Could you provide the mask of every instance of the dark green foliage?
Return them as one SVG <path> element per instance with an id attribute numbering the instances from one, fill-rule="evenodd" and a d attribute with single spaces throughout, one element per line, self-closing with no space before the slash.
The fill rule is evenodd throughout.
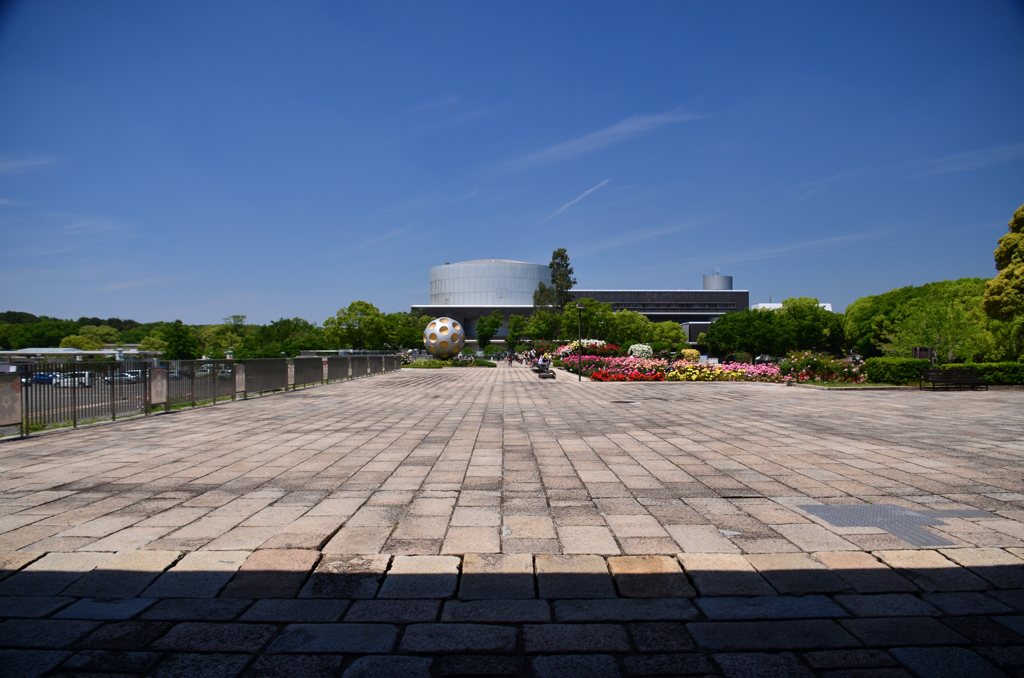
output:
<path id="1" fill-rule="evenodd" d="M 948 303 L 955 299 L 970 297 L 981 297 L 984 293 L 986 280 L 979 278 L 963 278 L 958 280 L 935 282 L 916 287 L 912 286 L 896 289 L 882 294 L 859 298 L 846 308 L 845 319 L 846 341 L 853 351 L 865 357 L 880 356 L 882 352 L 879 346 L 884 342 L 886 334 L 903 313 L 903 307 L 917 299 Z"/>
<path id="2" fill-rule="evenodd" d="M 179 319 L 167 325 L 162 329 L 160 338 L 167 342 L 167 347 L 162 357 L 169 360 L 196 359 L 201 357 L 202 351 L 192 327 L 185 325 Z"/>
<path id="3" fill-rule="evenodd" d="M 324 329 L 301 318 L 287 319 L 283 318 L 264 326 L 251 326 L 249 333 L 236 344 L 234 356 L 238 359 L 263 358 L 279 358 L 283 355 L 290 357 L 298 356 L 300 350 L 320 348 L 324 346 Z"/>
<path id="4" fill-rule="evenodd" d="M 80 325 L 72 321 L 50 319 L 34 323 L 6 325 L 0 326 L 0 335 L 11 350 L 25 348 L 54 348 L 59 346 L 62 339 L 67 336 L 77 334 Z"/>
<path id="5" fill-rule="evenodd" d="M 984 310 L 990 318 L 1007 322 L 1024 316 L 1024 205 L 1018 208 L 1008 224 L 1009 232 L 1000 238 L 994 257 L 999 274 L 987 284 L 984 301 Z"/>
<path id="6" fill-rule="evenodd" d="M 507 329 L 506 344 L 510 349 L 519 344 L 526 331 L 527 321 L 525 317 L 514 315 L 509 318 L 507 325 Z"/>
<path id="7" fill-rule="evenodd" d="M 108 326 L 112 327 L 119 332 L 134 329 L 141 326 L 141 323 L 130 319 L 124 320 L 120 318 L 112 318 L 104 319 L 93 317 L 83 317 L 78 319 L 77 323 L 81 326 Z"/>
<path id="8" fill-rule="evenodd" d="M 729 313 L 721 317 L 710 326 L 705 336 L 709 352 L 720 357 L 733 353 L 743 352 L 753 355 L 767 354 L 775 356 L 786 354 L 796 344 L 792 328 L 787 322 L 786 316 L 779 312 L 768 310 L 748 310 L 735 313 Z"/>
<path id="9" fill-rule="evenodd" d="M 753 356 L 747 352 L 740 351 L 738 352 L 732 353 L 726 356 L 725 362 L 731 362 L 749 364 L 753 363 Z"/>
<path id="10" fill-rule="evenodd" d="M 6 311 L 0 314 L 0 323 L 17 324 L 24 324 L 40 322 L 40 317 L 34 315 L 26 312 L 10 311 Z"/>
<path id="11" fill-rule="evenodd" d="M 964 363 L 943 365 L 941 369 L 976 369 L 980 378 L 988 379 L 992 384 L 1001 385 L 1009 385 L 1024 384 L 1024 363 L 1016 362 L 1000 362 L 998 363 Z"/>
<path id="12" fill-rule="evenodd" d="M 475 359 L 474 364 L 479 367 L 497 367 L 497 363 L 479 359 Z"/>
<path id="13" fill-rule="evenodd" d="M 541 281 L 534 292 L 533 299 L 533 304 L 536 309 L 548 308 L 557 306 L 557 296 L 555 288 Z"/>
<path id="14" fill-rule="evenodd" d="M 561 316 L 545 309 L 538 309 L 531 316 L 527 322 L 525 329 L 525 334 L 533 341 L 535 346 L 538 341 L 547 341 L 549 342 L 557 337 L 561 323 Z M 571 326 L 575 327 L 575 323 Z"/>
<path id="15" fill-rule="evenodd" d="M 868 381 L 874 383 L 905 384 L 919 381 L 922 371 L 931 368 L 930 360 L 909 358 L 889 357 L 871 357 L 864 362 L 864 369 Z"/>
<path id="16" fill-rule="evenodd" d="M 491 314 L 479 319 L 476 328 L 476 333 L 478 345 L 482 351 L 487 348 L 495 334 L 497 333 L 504 321 L 504 317 L 500 310 L 494 310 Z"/>
<path id="17" fill-rule="evenodd" d="M 564 248 L 559 248 L 553 252 L 549 267 L 551 271 L 551 282 L 554 289 L 555 305 L 562 309 L 575 300 L 570 291 L 576 284 L 576 280 L 573 276 L 573 270 L 567 252 Z"/>

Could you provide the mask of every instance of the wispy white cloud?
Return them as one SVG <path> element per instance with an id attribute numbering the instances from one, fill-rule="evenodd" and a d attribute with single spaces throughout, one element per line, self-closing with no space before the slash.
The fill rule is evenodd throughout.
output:
<path id="1" fill-rule="evenodd" d="M 33 170 L 57 162 L 57 158 L 50 156 L 41 156 L 32 158 L 18 158 L 0 157 L 0 174 L 15 174 Z"/>
<path id="2" fill-rule="evenodd" d="M 669 227 L 638 229 L 625 232 L 615 237 L 593 242 L 573 250 L 573 256 L 579 258 L 595 254 L 605 250 L 619 249 L 644 243 L 692 228 L 699 224 L 695 220 Z"/>
<path id="3" fill-rule="evenodd" d="M 984 149 L 955 154 L 932 160 L 928 164 L 932 166 L 928 174 L 934 174 L 967 171 L 991 165 L 1024 158 L 1024 143 L 1019 144 L 996 146 Z"/>
<path id="4" fill-rule="evenodd" d="M 57 231 L 65 234 L 86 234 L 117 233 L 131 231 L 132 227 L 124 223 L 102 218 L 93 218 L 91 219 L 86 219 L 58 228 Z"/>
<path id="5" fill-rule="evenodd" d="M 403 203 L 381 210 L 383 214 L 428 208 L 445 206 L 468 201 L 473 199 L 480 195 L 479 189 L 475 189 L 466 193 L 452 196 L 445 196 L 433 193 L 428 193 L 407 202 Z"/>
<path id="6" fill-rule="evenodd" d="M 691 121 L 707 117 L 707 115 L 688 113 L 679 108 L 667 113 L 632 116 L 601 130 L 561 143 L 512 161 L 505 165 L 505 169 L 521 169 L 537 165 L 562 161 L 625 141 L 641 134 L 669 125 Z"/>
<path id="7" fill-rule="evenodd" d="M 577 203 L 595 191 L 601 188 L 611 182 L 611 179 L 606 179 L 595 186 L 585 191 L 580 195 L 574 199 L 564 204 L 554 213 L 544 219 L 538 223 L 542 224 L 561 213 L 573 205 Z"/>
<path id="8" fill-rule="evenodd" d="M 809 251 L 836 246 L 846 243 L 876 238 L 883 234 L 880 230 L 812 240 L 773 247 L 762 247 L 718 256 L 715 261 L 724 264 L 780 259 L 804 254 Z"/>

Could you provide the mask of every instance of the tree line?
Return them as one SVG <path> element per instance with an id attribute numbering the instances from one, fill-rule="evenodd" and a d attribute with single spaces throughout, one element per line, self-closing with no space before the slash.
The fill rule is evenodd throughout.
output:
<path id="1" fill-rule="evenodd" d="M 934 348 L 939 362 L 986 362 L 1024 360 L 1024 205 L 1017 209 L 995 251 L 997 274 L 994 279 L 967 278 L 902 288 L 856 300 L 842 314 L 826 311 L 812 298 L 789 298 L 776 310 L 751 309 L 721 316 L 698 340 L 698 346 L 719 357 L 782 356 L 790 352 L 807 350 L 838 355 L 853 352 L 865 357 L 885 355 L 909 357 L 914 347 Z M 0 313 L 0 350 L 36 347 L 72 347 L 88 350 L 107 345 L 139 344 L 143 350 L 162 350 L 166 359 L 222 357 L 231 349 L 237 359 L 294 356 L 302 349 L 352 349 L 397 350 L 422 347 L 422 334 L 431 317 L 406 312 L 384 313 L 367 301 L 354 301 L 320 324 L 299 318 L 283 318 L 264 325 L 248 324 L 244 315 L 229 316 L 217 325 L 185 325 L 181 321 L 141 323 L 128 319 L 83 317 L 73 321 L 12 311 Z M 687 338 L 677 322 L 656 323 L 631 310 L 613 311 L 610 304 L 582 298 L 583 310 L 578 312 L 571 290 L 576 283 L 566 249 L 554 250 L 550 264 L 551 284 L 538 284 L 532 315 L 506 317 L 498 310 L 477 321 L 478 348 L 487 348 L 504 324 L 507 329 L 506 345 L 514 348 L 533 343 L 575 339 L 580 329 L 585 338 L 602 340 L 626 348 L 633 343 L 647 343 L 660 352 L 688 348 Z"/>

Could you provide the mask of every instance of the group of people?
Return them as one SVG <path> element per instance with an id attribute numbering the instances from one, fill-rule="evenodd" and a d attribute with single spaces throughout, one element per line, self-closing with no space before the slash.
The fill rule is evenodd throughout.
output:
<path id="1" fill-rule="evenodd" d="M 518 353 L 509 350 L 505 352 L 504 358 L 508 366 L 512 366 L 514 362 L 518 362 L 527 367 L 537 366 L 546 369 L 550 367 L 552 363 L 552 358 L 550 354 L 546 352 L 542 353 L 532 348 L 530 351 Z"/>

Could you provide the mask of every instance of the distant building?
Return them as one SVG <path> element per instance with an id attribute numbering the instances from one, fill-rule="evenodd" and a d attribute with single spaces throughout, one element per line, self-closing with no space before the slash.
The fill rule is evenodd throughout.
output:
<path id="1" fill-rule="evenodd" d="M 762 302 L 750 306 L 750 308 L 755 310 L 762 309 L 768 309 L 770 310 L 781 309 L 783 305 L 782 303 L 766 303 Z M 832 313 L 832 303 L 819 303 L 820 307 Z"/>
<path id="2" fill-rule="evenodd" d="M 507 318 L 513 315 L 530 316 L 533 311 L 533 294 L 540 281 L 550 285 L 550 270 L 547 266 L 518 261 L 490 259 L 447 264 L 430 268 L 430 304 L 412 306 L 411 311 L 436 317 L 447 316 L 461 322 L 466 329 L 467 340 L 475 340 L 478 320 L 498 309 Z M 607 290 L 575 289 L 571 291 L 575 298 L 591 298 L 611 305 L 614 310 L 632 310 L 646 316 L 653 322 L 676 322 L 681 324 L 692 342 L 724 313 L 746 310 L 749 303 L 749 291 L 732 289 L 732 277 L 717 275 L 704 276 L 703 290 Z M 507 336 L 507 328 L 503 325 L 494 338 L 499 340 Z"/>

